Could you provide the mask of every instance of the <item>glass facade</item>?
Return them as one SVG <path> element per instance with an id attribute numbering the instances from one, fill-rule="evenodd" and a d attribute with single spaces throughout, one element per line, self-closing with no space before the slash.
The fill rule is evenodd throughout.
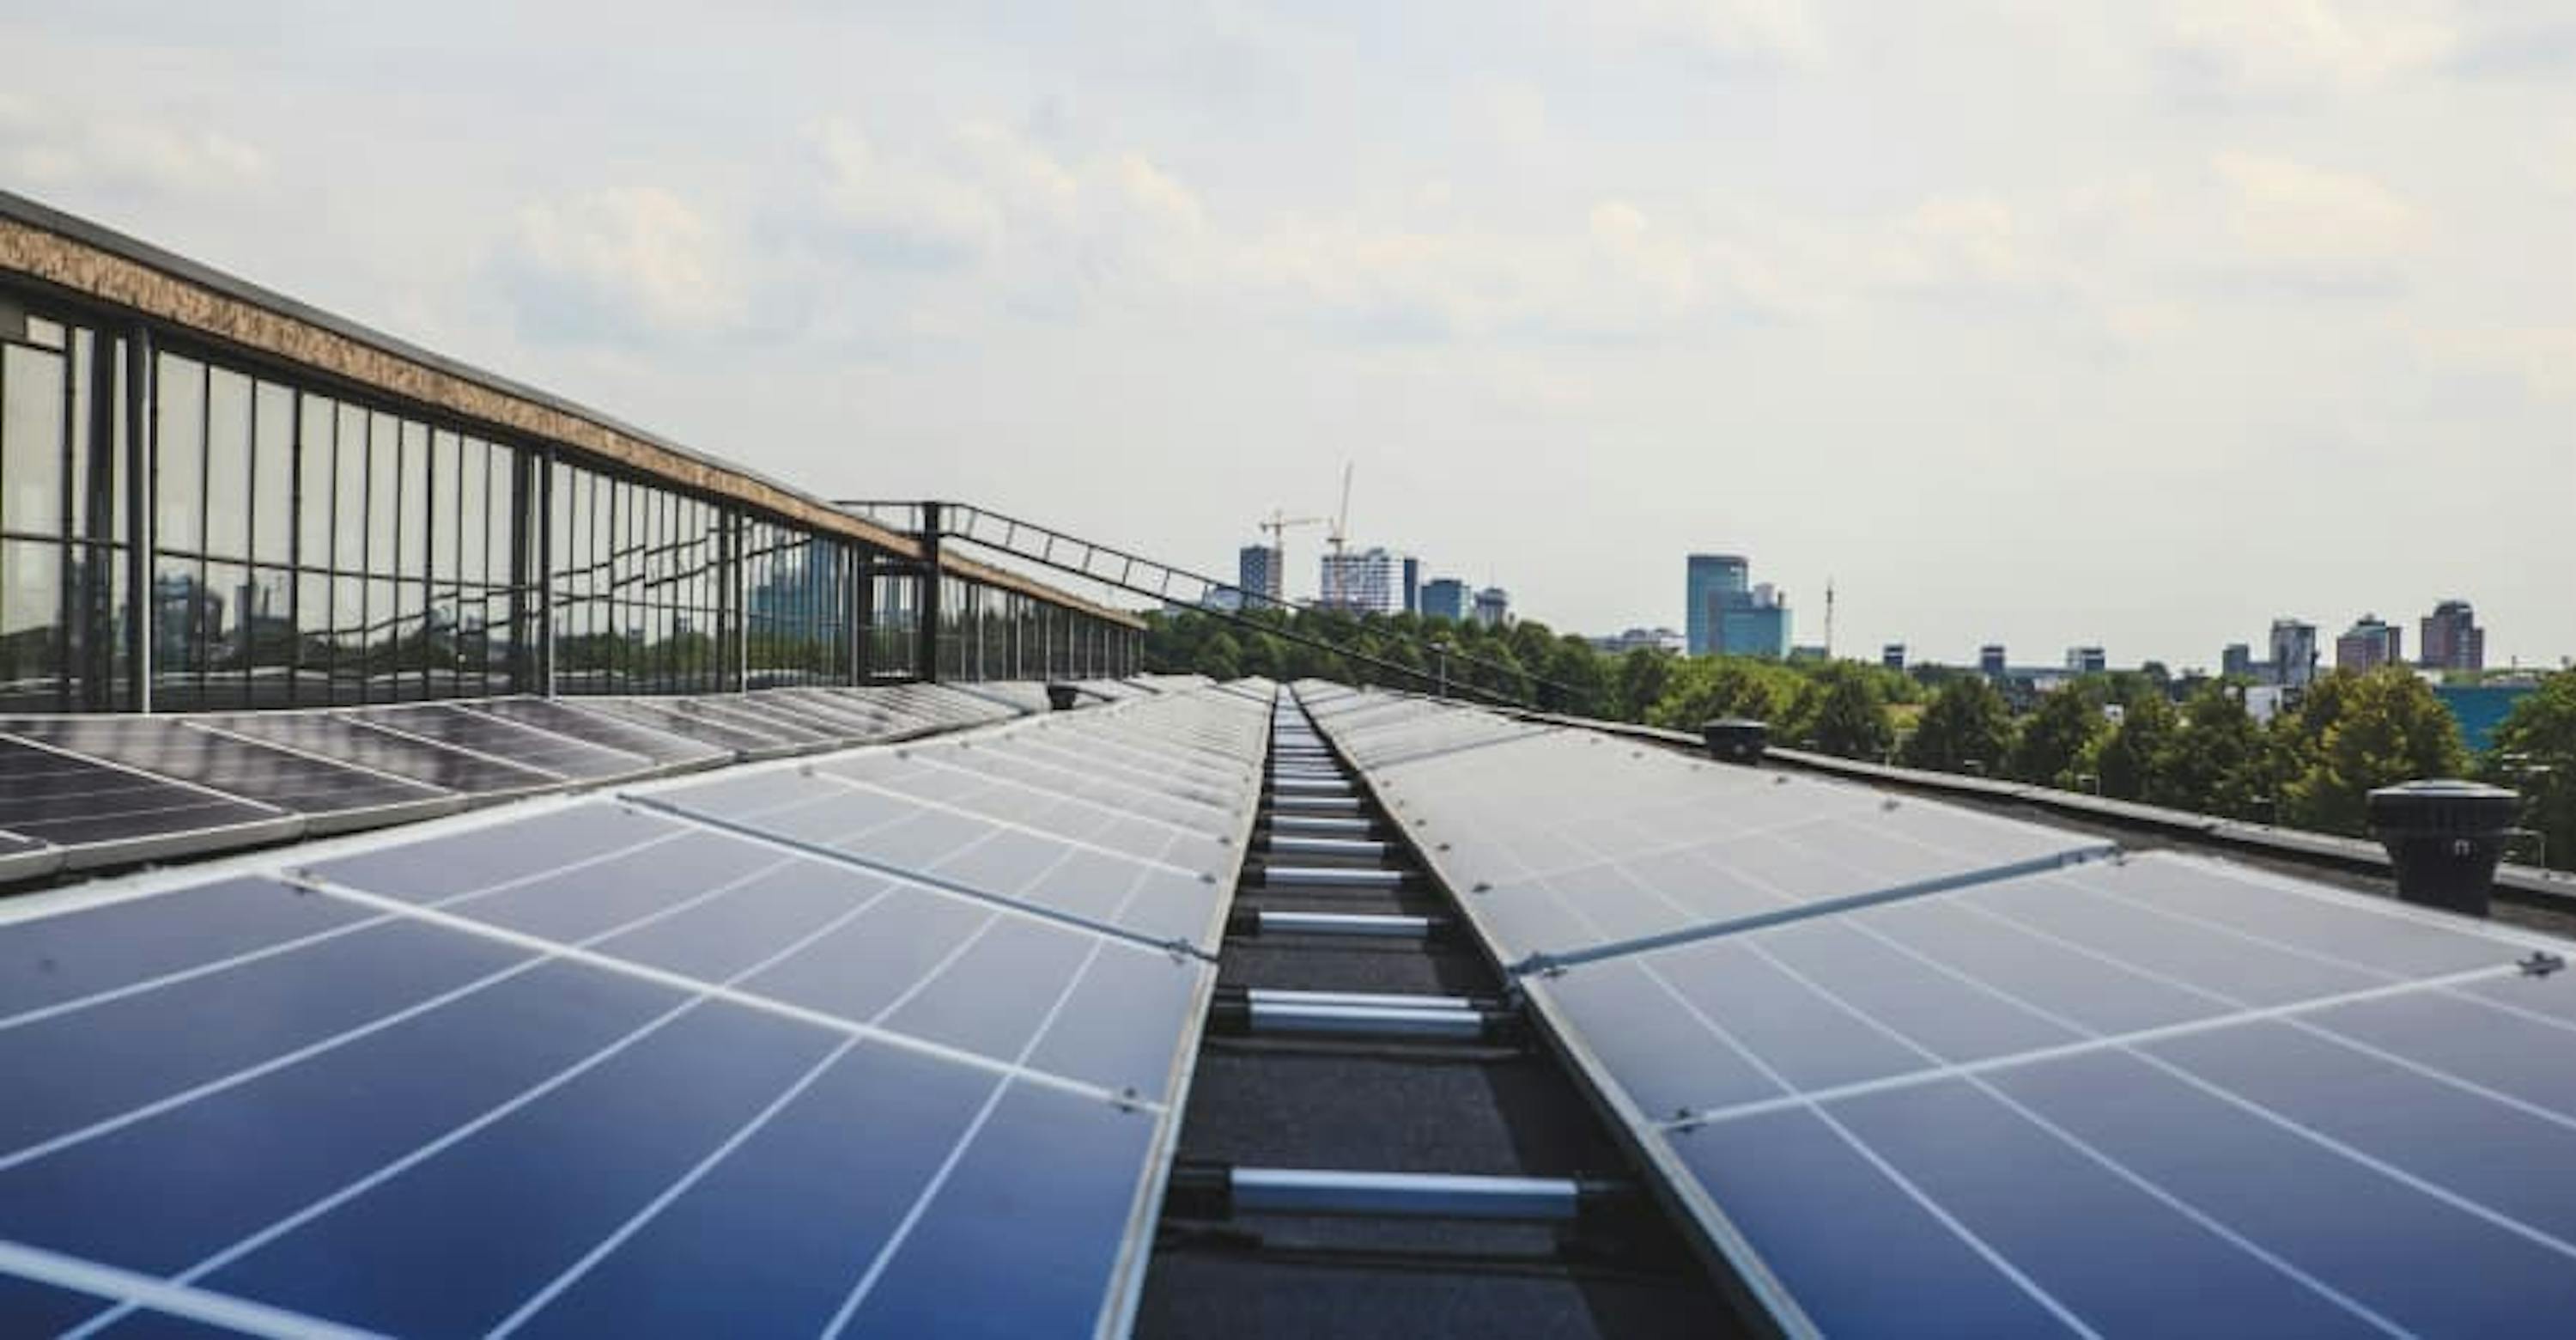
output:
<path id="1" fill-rule="evenodd" d="M 1132 672 L 1138 645 L 1134 628 L 1012 590 L 945 574 L 930 648 L 924 648 L 920 563 L 549 444 L 455 419 L 306 370 L 230 354 L 17 294 L 0 282 L 0 711 L 199 710 L 398 701 L 524 692 L 694 692 L 877 679 L 1088 677 Z"/>

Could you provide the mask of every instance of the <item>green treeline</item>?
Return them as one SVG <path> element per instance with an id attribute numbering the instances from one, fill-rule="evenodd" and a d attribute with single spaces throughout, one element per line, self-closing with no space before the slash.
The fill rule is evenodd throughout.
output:
<path id="1" fill-rule="evenodd" d="M 1148 668 L 1223 677 L 1318 678 L 1421 690 L 1446 656 L 1451 686 L 1493 689 L 1568 714 L 1691 730 L 1718 716 L 1764 719 L 1775 743 L 1848 757 L 2035 783 L 2190 811 L 2360 836 L 2366 832 L 2365 798 L 2371 788 L 2419 778 L 2472 775 L 2524 792 L 2535 839 L 2515 855 L 2576 869 L 2576 670 L 2557 673 L 2516 704 L 2486 755 L 2471 757 L 2449 712 L 2423 680 L 2406 668 L 2326 675 L 2268 724 L 2253 720 L 2236 685 L 2206 680 L 2178 693 L 2158 668 L 2079 677 L 2017 709 L 1993 683 L 1970 671 L 1935 666 L 1904 673 L 1856 662 L 1779 662 L 1738 658 L 1689 658 L 1641 648 L 1615 657 L 1530 620 L 1497 629 L 1440 620 L 1306 611 L 1256 616 L 1266 629 L 1193 613 L 1154 617 L 1144 647 Z M 1400 667 L 1393 670 L 1287 640 L 1272 630 L 1294 631 Z"/>

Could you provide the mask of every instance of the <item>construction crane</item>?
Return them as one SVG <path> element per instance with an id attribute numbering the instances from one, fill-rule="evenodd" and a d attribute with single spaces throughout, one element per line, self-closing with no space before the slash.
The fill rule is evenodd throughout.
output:
<path id="1" fill-rule="evenodd" d="M 1271 557 L 1270 568 L 1270 581 L 1279 589 L 1275 592 L 1257 593 L 1284 604 L 1286 587 L 1284 535 L 1288 529 L 1310 525 L 1326 524 L 1329 519 L 1320 517 L 1286 517 L 1282 508 L 1274 508 L 1270 516 L 1258 523 L 1259 528 L 1268 534 Z"/>
<path id="2" fill-rule="evenodd" d="M 1327 537 L 1334 559 L 1328 570 L 1332 578 L 1328 589 L 1321 593 L 1325 603 L 1335 608 L 1347 607 L 1346 592 L 1341 589 L 1347 581 L 1344 556 L 1347 539 L 1347 522 L 1354 463 L 1346 462 L 1342 482 L 1339 507 Z"/>

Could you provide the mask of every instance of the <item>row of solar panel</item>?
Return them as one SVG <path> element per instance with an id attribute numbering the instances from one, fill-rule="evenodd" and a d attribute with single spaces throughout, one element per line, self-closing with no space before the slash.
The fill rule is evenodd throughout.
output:
<path id="1" fill-rule="evenodd" d="M 0 883 L 432 817 L 484 802 L 850 744 L 900 738 L 1047 709 L 1043 685 L 902 685 L 862 688 L 793 688 L 704 696 L 555 699 L 518 697 L 408 706 L 190 716 L 49 716 L 0 719 Z M 1150 691 L 1113 683 L 1094 687 L 1101 698 Z"/>
<path id="2" fill-rule="evenodd" d="M 1305 688 L 1319 719 L 1395 807 L 1497 957 L 1516 962 L 1531 1003 L 1698 1217 L 1710 1242 L 1789 1330 L 1847 1334 L 2552 1334 L 2576 1303 L 2576 998 L 2565 943 L 2188 855 L 2096 859 L 2081 836 L 1839 783 L 1712 764 L 1574 729 L 1524 735 L 1506 718 L 1423 702 Z"/>
<path id="3" fill-rule="evenodd" d="M 388 1333 L 1066 1335 L 1122 1331 L 1141 1271 L 1230 890 L 1256 804 L 1269 689 L 1177 688 L 1103 709 L 1009 722 L 931 743 L 860 749 L 492 812 L 0 904 L 0 1180 L 0 1331 L 95 1331 L 159 1317 L 307 1335 L 342 1326 Z"/>

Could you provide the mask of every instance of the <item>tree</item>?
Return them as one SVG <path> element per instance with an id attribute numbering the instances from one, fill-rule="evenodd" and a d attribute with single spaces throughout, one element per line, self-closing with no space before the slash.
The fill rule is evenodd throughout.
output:
<path id="1" fill-rule="evenodd" d="M 1551 705 L 1554 710 L 1574 715 L 1596 718 L 1611 714 L 1616 708 L 1608 661 L 1581 636 L 1572 634 L 1561 636 L 1552 647 L 1543 668 L 1544 678 L 1563 688 L 1549 691 L 1561 699 Z"/>
<path id="2" fill-rule="evenodd" d="M 2089 676 L 2072 681 L 2044 696 L 2021 730 L 2010 758 L 2009 771 L 2013 777 L 2043 785 L 2072 789 L 2076 772 L 2106 729 L 2103 707 L 2106 690 L 2104 680 Z"/>
<path id="3" fill-rule="evenodd" d="M 2218 683 L 2207 683 L 2193 693 L 2182 709 L 2180 727 L 2163 743 L 2144 797 L 2152 803 L 2214 815 L 2242 818 L 2255 817 L 2257 798 L 2272 794 L 2268 751 L 2241 698 Z"/>
<path id="4" fill-rule="evenodd" d="M 2541 833 L 2545 861 L 2561 869 L 2576 869 L 2576 671 L 2564 671 L 2547 677 L 2536 691 L 2520 698 L 2496 730 L 2483 770 L 2489 781 L 2524 792 L 2529 805 L 2529 824 Z"/>
<path id="5" fill-rule="evenodd" d="M 2159 693 L 2148 692 L 2123 705 L 2120 723 L 2099 745 L 2093 765 L 2104 794 L 2117 798 L 2144 801 L 2158 788 L 2157 771 L 2176 729 L 2176 717 L 2170 702 Z"/>
<path id="6" fill-rule="evenodd" d="M 2296 760 L 2303 765 L 2283 789 L 2285 817 L 2299 826 L 2358 835 L 2367 831 L 2366 796 L 2374 788 L 2417 779 L 2460 776 L 2468 764 L 2455 719 L 2426 684 L 2406 667 L 2392 666 L 2357 675 L 2339 671 L 2314 686 L 2299 716 L 2320 712 L 2320 718 L 2295 728 L 2306 738 Z"/>
<path id="7" fill-rule="evenodd" d="M 1650 647 L 1633 647 L 1620 659 L 1617 680 L 1617 711 L 1621 719 L 1633 722 L 1644 722 L 1649 709 L 1663 697 L 1672 676 L 1675 658 L 1670 652 Z"/>
<path id="8" fill-rule="evenodd" d="M 2013 736 L 2009 707 L 1990 681 L 1981 676 L 1953 679 L 1934 696 L 1903 748 L 1903 761 L 1910 766 L 1954 772 L 1999 772 L 2009 757 Z"/>
<path id="9" fill-rule="evenodd" d="M 1893 734 L 1877 678 L 1848 665 L 1828 668 L 1811 729 L 1813 746 L 1824 753 L 1876 761 L 1884 758 L 1893 744 Z"/>

